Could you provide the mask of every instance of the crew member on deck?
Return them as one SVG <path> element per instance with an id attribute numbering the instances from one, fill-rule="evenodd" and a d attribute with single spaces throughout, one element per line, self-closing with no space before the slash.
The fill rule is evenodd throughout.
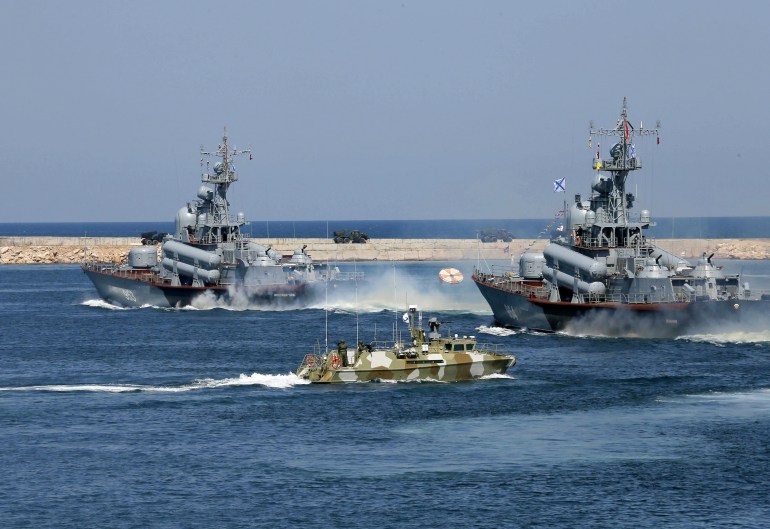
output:
<path id="1" fill-rule="evenodd" d="M 343 367 L 347 367 L 348 366 L 347 343 L 343 340 L 338 343 L 338 353 L 341 359 Z"/>

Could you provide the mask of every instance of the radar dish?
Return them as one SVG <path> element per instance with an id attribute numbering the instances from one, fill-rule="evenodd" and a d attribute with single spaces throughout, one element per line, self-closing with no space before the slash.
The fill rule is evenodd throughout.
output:
<path id="1" fill-rule="evenodd" d="M 444 268 L 439 273 L 439 278 L 444 282 L 451 284 L 457 284 L 463 281 L 464 277 L 462 273 L 458 270 L 454 268 Z"/>

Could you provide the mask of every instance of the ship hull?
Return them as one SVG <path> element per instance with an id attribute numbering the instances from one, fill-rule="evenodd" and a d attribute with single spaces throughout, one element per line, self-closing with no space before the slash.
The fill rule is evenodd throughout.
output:
<path id="1" fill-rule="evenodd" d="M 532 304 L 526 296 L 514 294 L 510 292 L 478 281 L 474 277 L 474 281 L 491 308 L 496 322 L 501 325 L 508 327 L 525 329 L 546 332 L 554 332 L 558 330 L 549 319 L 541 306 Z"/>
<path id="2" fill-rule="evenodd" d="M 306 378 L 312 383 L 344 383 L 382 381 L 416 381 L 420 380 L 450 382 L 468 381 L 486 376 L 505 373 L 508 368 L 515 364 L 515 358 L 507 355 L 495 355 L 472 353 L 445 354 L 441 359 L 433 357 L 428 359 L 420 358 L 396 358 L 392 352 L 375 351 L 349 367 L 306 369 L 297 374 L 302 378 Z"/>
<path id="3" fill-rule="evenodd" d="M 747 331 L 766 329 L 770 319 L 770 300 L 708 300 L 683 303 L 642 303 L 636 304 L 614 303 L 587 303 L 553 302 L 494 287 L 479 281 L 475 281 L 480 291 L 492 309 L 496 323 L 508 327 L 545 332 L 565 331 L 570 333 L 617 336 L 674 337 L 688 334 L 721 332 L 734 330 Z"/>
<path id="4" fill-rule="evenodd" d="M 410 364 L 406 362 L 404 366 L 399 368 L 386 368 L 363 370 L 352 367 L 329 371 L 325 376 L 314 382 L 323 383 L 335 383 L 366 382 L 383 380 L 396 381 L 411 381 L 422 380 L 452 382 L 467 381 L 494 374 L 503 374 L 515 361 L 510 359 L 501 359 L 499 360 L 488 360 L 481 362 L 468 362 L 440 365 L 428 365 Z"/>
<path id="5" fill-rule="evenodd" d="M 151 306 L 165 308 L 181 307 L 194 305 L 196 301 L 208 298 L 228 304 L 234 302 L 254 303 L 259 305 L 292 304 L 303 298 L 306 290 L 306 284 L 287 285 L 265 285 L 258 287 L 194 286 L 175 286 L 159 283 L 140 275 L 133 277 L 129 274 L 118 275 L 87 268 L 83 268 L 84 272 L 94 285 L 100 297 L 109 303 L 123 307 L 136 307 Z"/>

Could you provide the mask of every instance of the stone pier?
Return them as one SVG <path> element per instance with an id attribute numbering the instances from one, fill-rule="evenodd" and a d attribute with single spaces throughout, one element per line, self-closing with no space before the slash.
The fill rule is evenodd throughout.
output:
<path id="1" fill-rule="evenodd" d="M 287 256 L 306 245 L 306 250 L 315 261 L 454 261 L 484 259 L 507 259 L 528 250 L 541 252 L 547 242 L 543 240 L 518 239 L 508 242 L 482 243 L 475 239 L 372 239 L 362 244 L 336 244 L 330 239 L 317 239 L 270 238 L 250 240 L 274 249 Z M 130 248 L 141 245 L 140 238 L 101 237 L 90 238 L 70 237 L 0 237 L 0 264 L 74 264 L 82 262 L 87 254 L 91 260 L 118 262 L 124 260 Z M 713 253 L 716 259 L 770 259 L 770 239 L 657 239 L 655 243 L 672 253 L 690 258 Z"/>

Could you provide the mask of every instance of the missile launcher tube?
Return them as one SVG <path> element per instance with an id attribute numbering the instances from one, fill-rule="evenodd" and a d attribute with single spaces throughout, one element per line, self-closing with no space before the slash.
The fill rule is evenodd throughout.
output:
<path id="1" fill-rule="evenodd" d="M 588 257 L 561 245 L 552 243 L 545 247 L 544 254 L 549 265 L 553 267 L 554 263 L 558 262 L 558 266 L 559 270 L 565 273 L 570 277 L 574 276 L 575 271 L 578 271 L 583 279 L 601 279 L 607 277 L 607 268 L 605 264 Z"/>
<path id="2" fill-rule="evenodd" d="M 215 269 L 219 267 L 222 261 L 220 256 L 212 252 L 193 247 L 177 241 L 169 240 L 163 244 L 164 257 L 171 259 L 178 255 L 179 261 L 192 265 L 197 261 L 197 267 L 204 269 Z"/>
<path id="3" fill-rule="evenodd" d="M 605 294 L 606 288 L 602 282 L 594 282 L 588 283 L 579 279 L 576 286 L 576 281 L 574 277 L 568 275 L 561 271 L 557 271 L 548 267 L 543 267 L 543 277 L 551 283 L 556 283 L 560 286 L 574 290 L 577 285 L 578 292 L 582 294 L 588 294 L 601 296 Z"/>
<path id="4" fill-rule="evenodd" d="M 219 270 L 207 270 L 199 268 L 181 261 L 175 261 L 168 258 L 164 258 L 161 263 L 165 269 L 172 272 L 174 271 L 174 265 L 176 265 L 176 272 L 181 275 L 193 278 L 197 274 L 198 278 L 208 283 L 217 283 L 220 278 L 220 274 Z"/>

